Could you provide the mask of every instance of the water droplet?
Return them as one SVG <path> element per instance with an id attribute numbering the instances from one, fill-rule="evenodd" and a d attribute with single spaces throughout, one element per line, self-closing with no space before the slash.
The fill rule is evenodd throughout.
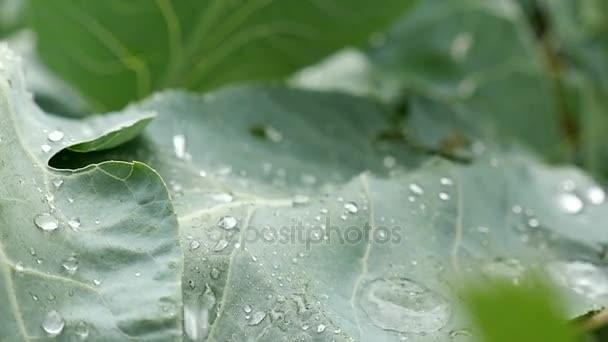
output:
<path id="1" fill-rule="evenodd" d="M 73 274 L 78 270 L 79 264 L 77 258 L 73 256 L 68 258 L 62 262 L 62 266 L 69 274 Z"/>
<path id="2" fill-rule="evenodd" d="M 212 251 L 217 252 L 224 250 L 229 244 L 230 243 L 226 240 L 224 239 L 220 239 L 212 249 Z"/>
<path id="3" fill-rule="evenodd" d="M 490 232 L 490 228 L 489 228 L 485 226 L 478 226 L 477 228 L 478 232 L 486 234 Z"/>
<path id="4" fill-rule="evenodd" d="M 223 216 L 218 220 L 217 225 L 219 227 L 223 229 L 228 230 L 235 228 L 237 224 L 237 220 L 235 217 L 231 216 Z"/>
<path id="5" fill-rule="evenodd" d="M 243 311 L 246 313 L 251 313 L 252 311 L 252 307 L 250 305 L 246 305 L 243 307 Z"/>
<path id="6" fill-rule="evenodd" d="M 213 200 L 225 203 L 229 203 L 233 201 L 234 197 L 229 193 L 219 193 L 211 196 Z"/>
<path id="7" fill-rule="evenodd" d="M 423 191 L 422 187 L 415 183 L 411 183 L 410 185 L 409 183 L 409 190 L 415 194 L 419 195 L 423 195 L 424 193 L 424 189 Z"/>
<path id="8" fill-rule="evenodd" d="M 299 207 L 306 206 L 309 202 L 309 197 L 304 195 L 295 195 L 292 200 L 292 203 L 294 207 Z"/>
<path id="9" fill-rule="evenodd" d="M 540 223 L 538 219 L 534 218 L 530 218 L 528 221 L 528 226 L 532 228 L 536 228 L 540 226 Z"/>
<path id="10" fill-rule="evenodd" d="M 17 262 L 15 265 L 15 270 L 18 272 L 23 272 L 24 270 L 24 266 L 22 262 Z"/>
<path id="11" fill-rule="evenodd" d="M 373 324 L 382 329 L 400 332 L 427 333 L 438 331 L 448 322 L 451 312 L 446 300 L 437 293 L 411 280 L 403 278 L 389 278 L 387 279 L 377 279 L 370 282 L 363 288 L 360 300 L 361 306 Z"/>
<path id="12" fill-rule="evenodd" d="M 396 164 L 396 159 L 392 156 L 388 155 L 390 156 L 385 156 L 383 160 L 383 164 L 385 168 L 393 168 Z"/>
<path id="13" fill-rule="evenodd" d="M 199 173 L 200 178 L 201 177 L 205 177 L 207 176 L 207 172 L 205 170 L 201 170 Z"/>
<path id="14" fill-rule="evenodd" d="M 59 222 L 58 221 L 55 217 L 50 214 L 46 213 L 42 214 L 40 214 L 34 217 L 34 222 L 37 227 L 45 231 L 52 231 L 56 230 L 59 226 Z"/>
<path id="15" fill-rule="evenodd" d="M 52 311 L 48 312 L 42 324 L 43 329 L 49 336 L 53 337 L 61 334 L 64 328 L 65 322 L 62 316 L 56 311 L 52 310 Z"/>
<path id="16" fill-rule="evenodd" d="M 200 247 L 200 243 L 198 241 L 194 240 L 193 239 L 190 243 L 190 250 L 193 251 L 199 248 Z"/>
<path id="17" fill-rule="evenodd" d="M 304 325 L 300 328 L 305 331 L 306 331 L 311 327 L 307 324 Z"/>
<path id="18" fill-rule="evenodd" d="M 210 274 L 211 278 L 216 279 L 218 279 L 221 274 L 221 271 L 215 267 L 211 269 Z"/>
<path id="19" fill-rule="evenodd" d="M 595 205 L 599 205 L 604 203 L 606 196 L 605 190 L 598 186 L 593 186 L 586 190 L 586 195 L 589 202 Z"/>
<path id="20" fill-rule="evenodd" d="M 203 294 L 199 296 L 196 301 L 184 303 L 183 309 L 184 325 L 184 331 L 189 340 L 194 341 L 202 341 L 206 340 L 210 327 L 210 314 L 211 310 L 216 304 L 216 298 L 212 289 L 207 285 Z"/>
<path id="21" fill-rule="evenodd" d="M 70 227 L 74 230 L 78 229 L 81 225 L 81 223 L 80 219 L 76 217 L 73 217 L 69 219 L 68 222 L 67 222 Z"/>
<path id="22" fill-rule="evenodd" d="M 95 279 L 93 281 L 94 285 L 99 286 L 101 284 L 101 280 Z"/>
<path id="23" fill-rule="evenodd" d="M 348 202 L 344 204 L 344 208 L 348 213 L 352 214 L 356 214 L 358 211 L 358 207 L 356 203 L 352 202 Z"/>
<path id="24" fill-rule="evenodd" d="M 52 181 L 52 182 L 55 188 L 58 189 L 59 189 L 64 182 L 63 179 L 59 178 L 57 178 Z"/>
<path id="25" fill-rule="evenodd" d="M 54 142 L 58 142 L 64 139 L 64 134 L 63 132 L 58 130 L 53 130 L 55 131 L 50 132 L 47 137 L 49 141 Z"/>
<path id="26" fill-rule="evenodd" d="M 453 180 L 449 178 L 445 177 L 443 177 L 440 179 L 440 183 L 445 186 L 449 186 L 453 185 Z"/>
<path id="27" fill-rule="evenodd" d="M 184 159 L 186 156 L 186 137 L 180 134 L 178 135 L 173 136 L 173 142 L 174 150 L 176 157 L 180 159 Z"/>
<path id="28" fill-rule="evenodd" d="M 48 153 L 52 150 L 52 146 L 51 146 L 47 144 L 43 144 L 41 147 L 41 149 L 44 153 Z"/>
<path id="29" fill-rule="evenodd" d="M 256 311 L 252 316 L 248 324 L 249 325 L 253 326 L 258 325 L 264 320 L 267 314 L 266 313 L 261 311 Z"/>
<path id="30" fill-rule="evenodd" d="M 50 202 L 54 201 L 55 198 L 53 194 L 51 193 L 47 193 L 45 196 L 45 200 L 48 202 Z"/>
<path id="31" fill-rule="evenodd" d="M 319 324 L 317 327 L 317 333 L 321 333 L 325 331 L 326 329 L 326 325 L 324 324 Z"/>
<path id="32" fill-rule="evenodd" d="M 558 200 L 559 207 L 563 210 L 562 211 L 568 214 L 578 214 L 583 210 L 584 206 L 583 201 L 576 195 L 572 193 L 563 193 L 559 195 Z"/>
<path id="33" fill-rule="evenodd" d="M 79 321 L 74 327 L 74 334 L 79 338 L 82 340 L 86 340 L 89 336 L 90 332 L 89 327 L 87 323 L 83 321 Z"/>
<path id="34" fill-rule="evenodd" d="M 446 201 L 450 199 L 450 195 L 444 192 L 440 192 L 438 195 L 438 196 L 441 200 Z"/>

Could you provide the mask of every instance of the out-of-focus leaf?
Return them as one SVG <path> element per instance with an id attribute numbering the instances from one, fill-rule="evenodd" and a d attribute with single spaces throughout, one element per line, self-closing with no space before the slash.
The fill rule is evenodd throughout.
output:
<path id="1" fill-rule="evenodd" d="M 479 328 L 480 334 L 483 342 L 509 342 L 513 341 L 528 342 L 548 341 L 557 342 L 576 342 L 573 326 L 569 325 L 558 302 L 556 293 L 540 283 L 525 284 L 528 286 L 516 286 L 511 283 L 503 282 L 491 282 L 490 284 L 480 285 L 479 284 L 467 289 L 464 294 L 464 301 L 474 321 Z"/>
<path id="2" fill-rule="evenodd" d="M 382 29 L 405 12 L 414 1 L 408 0 L 386 0 L 380 5 L 364 0 L 333 1 L 329 3 L 317 0 L 303 1 L 296 0 L 222 1 L 172 1 L 168 0 L 106 1 L 54 1 L 34 0 L 29 3 L 30 21 L 37 34 L 40 56 L 51 68 L 79 90 L 96 109 L 115 109 L 161 88 L 176 87 L 204 90 L 238 81 L 279 79 L 298 69 L 311 63 L 346 45 L 364 43 L 370 34 Z"/>
<path id="3" fill-rule="evenodd" d="M 413 150 L 397 150 L 399 146 L 371 144 L 372 138 L 390 122 L 382 107 L 373 102 L 344 95 L 275 88 L 245 87 L 226 90 L 200 97 L 175 92 L 158 95 L 128 110 L 155 111 L 158 115 L 141 138 L 116 150 L 88 157 L 142 160 L 158 170 L 170 185 L 179 219 L 186 261 L 183 283 L 187 334 L 194 340 L 242 340 L 248 337 L 271 341 L 289 338 L 325 341 L 369 340 L 380 341 L 449 341 L 453 336 L 471 333 L 470 321 L 457 310 L 461 303 L 454 291 L 454 280 L 480 269 L 489 279 L 498 276 L 517 282 L 528 269 L 544 268 L 561 288 L 571 317 L 608 302 L 607 275 L 601 260 L 608 237 L 603 228 L 595 223 L 608 219 L 605 192 L 577 168 L 550 168 L 516 148 L 498 153 L 489 148 L 468 166 L 437 159 L 425 160 Z M 68 166 L 74 156 L 66 153 L 53 161 Z"/>
<path id="4" fill-rule="evenodd" d="M 0 341 L 47 340 L 54 336 L 63 342 L 86 338 L 93 340 L 176 340 L 181 337 L 180 310 L 181 304 L 180 277 L 182 269 L 181 253 L 178 241 L 177 220 L 164 183 L 156 172 L 141 163 L 105 162 L 75 171 L 58 170 L 47 167 L 47 160 L 61 149 L 74 144 L 101 139 L 107 134 L 115 134 L 119 131 L 131 137 L 136 123 L 148 120 L 150 115 L 146 113 L 124 113 L 80 122 L 47 115 L 34 105 L 30 94 L 25 91 L 18 58 L 4 46 L 0 46 L 0 197 L 0 328 Z"/>
<path id="5" fill-rule="evenodd" d="M 345 63 L 344 58 L 306 70 L 296 76 L 293 84 L 318 89 L 331 88 L 373 96 L 399 104 L 405 99 L 411 102 L 407 107 L 412 118 L 404 121 L 406 138 L 439 150 L 450 150 L 460 144 L 469 145 L 476 141 L 494 145 L 510 146 L 514 142 L 532 149 L 550 160 L 559 159 L 565 143 L 562 139 L 561 114 L 541 48 L 536 41 L 526 19 L 513 1 L 443 1 L 435 0 L 422 2 L 383 36 L 367 52 L 367 56 L 351 52 L 344 55 L 357 62 L 345 71 L 340 69 Z M 420 113 L 419 106 L 427 106 Z M 428 112 L 435 112 L 428 118 Z"/>
<path id="6" fill-rule="evenodd" d="M 571 112 L 575 116 L 580 133 L 580 161 L 583 165 L 597 176 L 604 178 L 608 177 L 608 154 L 605 147 L 608 141 L 604 133 L 608 125 L 608 118 L 606 114 L 608 89 L 608 14 L 608 4 L 604 1 L 573 1 L 569 0 L 559 1 L 552 0 L 545 3 L 545 9 L 550 20 L 553 38 L 558 49 L 564 81 L 573 92 L 576 100 L 569 103 Z"/>

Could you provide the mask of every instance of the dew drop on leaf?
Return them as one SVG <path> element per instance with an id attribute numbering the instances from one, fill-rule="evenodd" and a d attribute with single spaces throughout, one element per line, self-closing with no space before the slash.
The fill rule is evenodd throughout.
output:
<path id="1" fill-rule="evenodd" d="M 317 333 L 321 333 L 325 331 L 326 327 L 327 326 L 323 324 L 319 324 L 317 327 Z"/>
<path id="2" fill-rule="evenodd" d="M 181 135 L 177 135 L 173 136 L 173 142 L 174 150 L 176 157 L 180 159 L 184 159 L 186 155 L 186 140 L 185 136 L 180 134 Z"/>
<path id="3" fill-rule="evenodd" d="M 15 265 L 15 270 L 18 272 L 23 272 L 24 270 L 24 266 L 22 262 L 17 262 Z"/>
<path id="4" fill-rule="evenodd" d="M 64 182 L 61 178 L 57 178 L 52 181 L 52 182 L 55 188 L 58 189 L 61 187 Z"/>
<path id="5" fill-rule="evenodd" d="M 264 320 L 267 314 L 264 312 L 260 311 L 256 311 L 252 316 L 248 324 L 253 326 L 258 325 Z"/>
<path id="6" fill-rule="evenodd" d="M 69 219 L 68 222 L 67 222 L 70 227 L 71 228 L 75 230 L 79 228 L 81 226 L 81 222 L 79 218 L 75 217 L 73 217 Z"/>
<path id="7" fill-rule="evenodd" d="M 217 252 L 224 250 L 228 245 L 230 243 L 226 240 L 224 239 L 220 239 L 212 249 L 212 251 Z"/>
<path id="8" fill-rule="evenodd" d="M 540 226 L 540 223 L 538 219 L 534 218 L 530 218 L 527 223 L 528 223 L 528 226 L 532 228 L 536 228 Z"/>
<path id="9" fill-rule="evenodd" d="M 344 208 L 348 213 L 352 214 L 356 214 L 358 211 L 358 207 L 356 203 L 352 202 L 348 202 L 344 204 Z"/>
<path id="10" fill-rule="evenodd" d="M 82 340 L 86 340 L 89 336 L 90 332 L 89 327 L 87 323 L 83 321 L 79 321 L 74 327 L 74 333 L 76 336 Z"/>
<path id="11" fill-rule="evenodd" d="M 52 142 L 58 142 L 64 139 L 64 134 L 63 132 L 58 130 L 54 130 L 48 134 L 47 139 Z"/>
<path id="12" fill-rule="evenodd" d="M 78 259 L 77 261 L 76 257 L 72 256 L 63 261 L 62 264 L 63 269 L 69 273 L 70 274 L 74 274 L 78 270 L 79 264 Z"/>
<path id="13" fill-rule="evenodd" d="M 586 190 L 586 196 L 590 203 L 594 204 L 595 205 L 599 205 L 604 203 L 606 196 L 605 192 L 601 187 L 597 186 L 593 186 Z"/>
<path id="14" fill-rule="evenodd" d="M 292 200 L 292 203 L 294 207 L 301 207 L 307 205 L 309 202 L 309 197 L 304 195 L 295 195 Z"/>
<path id="15" fill-rule="evenodd" d="M 423 195 L 424 193 L 424 191 L 422 187 L 415 183 L 411 183 L 410 185 L 409 183 L 409 190 L 415 194 L 418 195 Z"/>
<path id="16" fill-rule="evenodd" d="M 400 332 L 429 333 L 437 331 L 447 324 L 451 314 L 451 310 L 446 300 L 437 293 L 411 280 L 403 278 L 390 278 L 386 279 L 376 279 L 366 284 L 361 292 L 360 303 L 362 308 L 372 323 L 382 329 Z"/>
<path id="17" fill-rule="evenodd" d="M 42 324 L 43 329 L 49 336 L 53 337 L 61 334 L 65 326 L 65 322 L 62 316 L 56 311 L 52 310 L 46 314 L 45 318 Z"/>
<path id="18" fill-rule="evenodd" d="M 389 169 L 394 167 L 396 165 L 396 161 L 394 157 L 389 155 L 390 156 L 385 156 L 383 159 L 383 163 L 384 167 Z"/>
<path id="19" fill-rule="evenodd" d="M 52 231 L 56 230 L 59 226 L 59 222 L 58 221 L 55 217 L 50 214 L 46 213 L 42 214 L 39 214 L 34 217 L 34 222 L 37 227 L 45 231 Z"/>
<path id="20" fill-rule="evenodd" d="M 185 303 L 183 308 L 184 326 L 184 331 L 189 340 L 194 341 L 201 341 L 205 340 L 209 332 L 210 324 L 210 310 L 215 306 L 216 302 L 215 292 L 207 285 L 203 294 L 194 302 Z"/>
<path id="21" fill-rule="evenodd" d="M 41 150 L 45 153 L 49 153 L 52 149 L 52 147 L 51 146 L 47 144 L 43 144 L 41 147 Z"/>
<path id="22" fill-rule="evenodd" d="M 454 185 L 453 184 L 453 180 L 449 178 L 445 177 L 442 177 L 440 180 L 441 185 L 448 186 Z"/>
<path id="23" fill-rule="evenodd" d="M 190 242 L 190 250 L 193 251 L 199 248 L 200 247 L 200 243 L 198 241 L 194 240 Z"/>
<path id="24" fill-rule="evenodd" d="M 583 202 L 576 194 L 570 193 L 563 193 L 558 196 L 558 204 L 560 208 L 564 213 L 571 214 L 578 214 L 583 210 L 584 206 Z"/>
<path id="25" fill-rule="evenodd" d="M 438 196 L 441 200 L 446 201 L 450 199 L 450 195 L 444 192 L 440 192 L 438 195 Z"/>
<path id="26" fill-rule="evenodd" d="M 217 225 L 219 227 L 226 230 L 230 230 L 236 227 L 237 223 L 237 219 L 235 217 L 231 216 L 223 216 L 218 220 Z"/>
<path id="27" fill-rule="evenodd" d="M 252 308 L 251 306 L 247 304 L 247 306 L 246 304 L 243 308 L 243 310 L 245 313 L 249 313 L 252 312 Z"/>
<path id="28" fill-rule="evenodd" d="M 221 274 L 221 271 L 215 267 L 211 269 L 210 274 L 211 278 L 214 279 L 218 279 Z"/>

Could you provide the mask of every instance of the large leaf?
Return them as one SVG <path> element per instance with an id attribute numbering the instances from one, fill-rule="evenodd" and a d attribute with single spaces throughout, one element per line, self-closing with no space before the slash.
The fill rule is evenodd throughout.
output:
<path id="1" fill-rule="evenodd" d="M 33 104 L 30 93 L 26 93 L 17 57 L 0 45 L 0 208 L 0 341 L 46 340 L 56 334 L 60 340 L 74 340 L 88 337 L 92 340 L 171 340 L 181 336 L 180 311 L 181 300 L 180 281 L 182 262 L 177 233 L 177 221 L 165 185 L 157 173 L 142 163 L 106 162 L 76 171 L 63 171 L 47 167 L 47 160 L 62 148 L 73 145 L 95 150 L 129 140 L 150 118 L 150 114 L 126 113 L 79 122 L 48 116 Z"/>
<path id="2" fill-rule="evenodd" d="M 458 308 L 461 300 L 455 294 L 456 283 L 463 277 L 480 272 L 487 276 L 504 276 L 516 283 L 528 269 L 545 268 L 562 286 L 571 316 L 608 302 L 602 255 L 608 236 L 596 223 L 608 219 L 604 192 L 590 178 L 574 168 L 549 168 L 517 148 L 510 152 L 484 151 L 472 165 L 461 165 L 435 158 L 420 164 L 422 156 L 408 148 L 375 143 L 370 139 L 390 125 L 382 107 L 369 101 L 343 95 L 270 88 L 246 87 L 226 90 L 201 97 L 167 92 L 128 110 L 156 111 L 159 115 L 140 139 L 109 153 L 114 158 L 143 160 L 157 169 L 170 184 L 175 200 L 186 259 L 183 282 L 186 335 L 195 340 L 285 340 L 293 338 L 306 340 L 413 341 L 446 341 L 455 336 L 470 334 L 470 324 Z M 75 154 L 64 154 L 53 162 L 69 165 Z M 106 153 L 94 157 L 108 158 Z"/>
<path id="3" fill-rule="evenodd" d="M 56 72 L 78 88 L 96 109 L 115 109 L 136 98 L 141 98 L 156 89 L 168 87 L 181 87 L 204 90 L 236 81 L 280 78 L 316 60 L 345 45 L 363 43 L 371 33 L 379 30 L 404 13 L 413 0 L 386 0 L 379 6 L 366 0 L 325 2 L 320 0 L 302 1 L 295 0 L 221 1 L 199 1 L 141 0 L 125 2 L 113 0 L 96 2 L 63 0 L 57 1 L 32 0 L 30 4 L 31 23 L 38 36 L 39 51 L 44 61 Z M 134 30 L 134 23 L 146 30 Z"/>

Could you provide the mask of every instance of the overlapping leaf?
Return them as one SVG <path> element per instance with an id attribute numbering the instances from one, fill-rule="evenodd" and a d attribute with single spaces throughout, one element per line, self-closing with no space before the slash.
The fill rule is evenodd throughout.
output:
<path id="1" fill-rule="evenodd" d="M 0 314 L 0 341 L 20 341 L 43 340 L 56 335 L 59 340 L 71 340 L 88 337 L 92 340 L 169 340 L 181 337 L 180 307 L 181 303 L 180 280 L 182 263 L 177 234 L 177 222 L 165 185 L 156 172 L 141 163 L 106 162 L 76 171 L 61 171 L 46 167 L 49 157 L 62 148 L 73 145 L 83 149 L 96 150 L 113 146 L 130 138 L 150 119 L 150 114 L 126 113 L 79 122 L 47 116 L 36 107 L 25 90 L 18 59 L 3 45 L 0 49 L 0 210 Z"/>

